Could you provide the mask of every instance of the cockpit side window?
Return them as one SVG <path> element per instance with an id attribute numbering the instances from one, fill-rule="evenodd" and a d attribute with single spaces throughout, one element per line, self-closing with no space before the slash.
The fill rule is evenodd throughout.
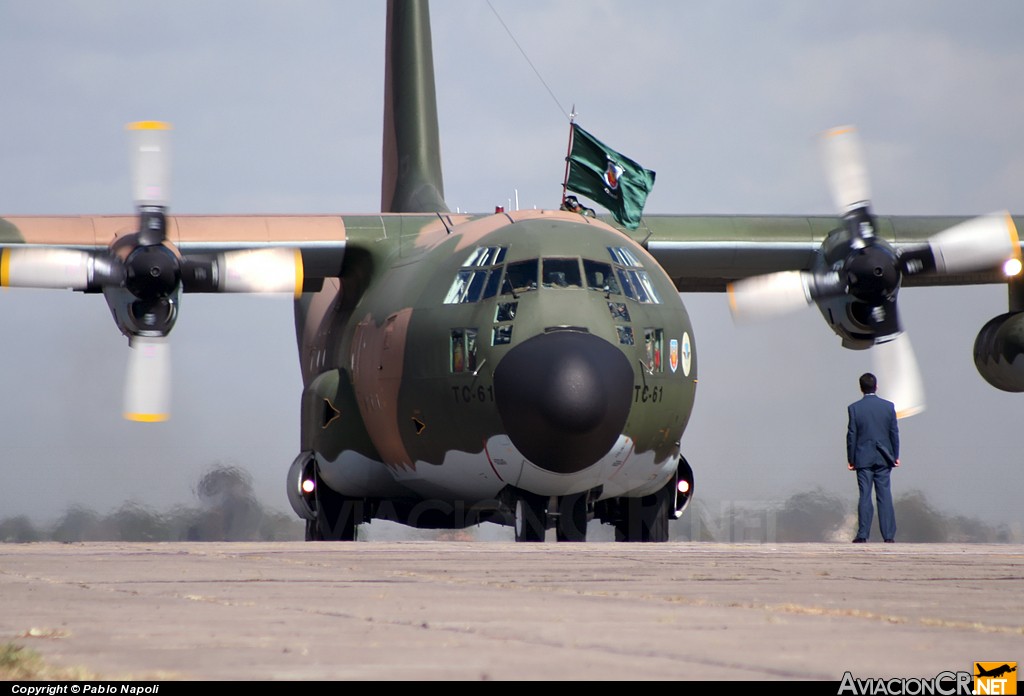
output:
<path id="1" fill-rule="evenodd" d="M 636 255 L 630 249 L 623 247 L 608 247 L 608 251 L 611 258 L 615 263 L 615 269 L 622 286 L 624 295 L 641 303 L 661 304 L 661 298 L 654 288 L 648 272 L 644 270 Z"/>
<path id="2" fill-rule="evenodd" d="M 628 273 L 625 269 L 618 268 L 617 271 L 618 276 L 622 284 L 624 294 L 631 299 L 637 300 L 636 293 L 630 281 Z"/>
<path id="3" fill-rule="evenodd" d="M 641 267 L 641 264 L 632 251 L 624 247 L 609 247 L 608 249 L 613 261 L 623 266 L 630 267 Z"/>
<path id="4" fill-rule="evenodd" d="M 502 267 L 507 251 L 506 247 L 479 247 L 474 250 L 457 273 L 446 295 L 444 304 L 474 303 L 482 299 L 493 297 L 497 292 L 502 273 Z"/>
<path id="5" fill-rule="evenodd" d="M 640 303 L 652 303 L 653 301 L 648 293 L 644 283 L 640 279 L 639 274 L 644 272 L 640 271 L 631 270 L 626 272 L 630 279 L 632 285 L 637 294 L 637 298 Z"/>
<path id="6" fill-rule="evenodd" d="M 496 267 L 490 273 L 482 296 L 483 300 L 492 297 L 496 295 L 498 290 L 500 279 L 501 281 L 502 267 Z"/>
<path id="7" fill-rule="evenodd" d="M 654 288 L 648 273 L 645 271 L 635 271 L 636 275 L 644 289 L 648 298 L 648 302 L 659 304 L 661 303 L 661 299 L 657 292 Z"/>
<path id="8" fill-rule="evenodd" d="M 504 260 L 506 249 L 505 247 L 478 247 L 469 258 L 464 266 L 491 266 L 501 264 Z"/>
<path id="9" fill-rule="evenodd" d="M 634 345 L 635 343 L 632 327 L 628 326 L 616 326 L 619 343 L 625 345 Z"/>
<path id="10" fill-rule="evenodd" d="M 452 373 L 473 372 L 477 369 L 477 328 L 455 328 L 450 331 L 450 369 Z"/>
<path id="11" fill-rule="evenodd" d="M 607 302 L 612 318 L 617 321 L 630 322 L 631 320 L 628 309 L 625 303 L 621 302 Z"/>
<path id="12" fill-rule="evenodd" d="M 664 372 L 663 352 L 664 344 L 664 330 L 659 328 L 644 328 L 646 360 L 645 367 L 649 373 L 660 372 Z"/>

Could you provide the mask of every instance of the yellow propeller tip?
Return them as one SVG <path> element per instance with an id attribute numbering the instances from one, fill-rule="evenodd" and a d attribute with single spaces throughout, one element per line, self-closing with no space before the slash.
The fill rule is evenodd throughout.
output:
<path id="1" fill-rule="evenodd" d="M 897 412 L 897 419 L 902 419 L 910 417 L 919 414 L 925 410 L 925 406 L 917 406 L 913 407 L 909 407 L 901 410 Z"/>
<path id="2" fill-rule="evenodd" d="M 295 250 L 295 287 L 294 296 L 297 300 L 302 296 L 304 281 L 304 269 L 301 251 L 298 249 Z"/>
<path id="3" fill-rule="evenodd" d="M 1014 257 L 1020 257 L 1020 249 L 1019 245 L 1020 243 L 1018 231 L 1014 221 L 1010 213 L 1006 212 L 1006 222 L 1011 238 L 1011 243 L 1014 248 Z"/>
<path id="4" fill-rule="evenodd" d="M 732 312 L 735 313 L 737 309 L 737 305 L 736 301 L 734 283 L 729 283 L 727 286 L 727 295 L 731 313 Z"/>
<path id="5" fill-rule="evenodd" d="M 170 130 L 171 126 L 169 123 L 160 121 L 138 121 L 126 124 L 126 129 L 131 130 Z"/>
<path id="6" fill-rule="evenodd" d="M 169 418 L 169 414 L 157 413 L 159 414 L 137 413 L 124 413 L 124 418 L 131 421 L 152 423 L 157 422 L 166 422 Z"/>

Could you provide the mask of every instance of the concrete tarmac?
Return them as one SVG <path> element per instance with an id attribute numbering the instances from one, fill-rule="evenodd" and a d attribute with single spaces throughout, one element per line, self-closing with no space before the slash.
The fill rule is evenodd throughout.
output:
<path id="1" fill-rule="evenodd" d="M 564 679 L 839 680 L 847 670 L 855 677 L 932 677 L 943 671 L 971 671 L 974 661 L 1024 661 L 1024 547 L 1015 545 L 897 544 L 529 544 L 434 541 L 354 543 L 109 543 L 0 545 L 0 641 L 28 645 L 53 665 L 83 667 L 109 679 Z"/>

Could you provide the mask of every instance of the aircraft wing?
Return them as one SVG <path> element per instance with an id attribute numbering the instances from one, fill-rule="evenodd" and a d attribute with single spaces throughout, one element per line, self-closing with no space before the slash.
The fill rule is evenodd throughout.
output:
<path id="1" fill-rule="evenodd" d="M 339 216 L 281 216 L 168 216 L 167 221 L 167 240 L 185 254 L 217 253 L 234 250 L 285 247 L 301 250 L 306 278 L 336 277 L 340 270 L 347 238 L 345 221 Z M 138 227 L 138 217 L 134 215 L 114 216 L 33 216 L 0 218 L 0 246 L 23 246 L 72 248 L 84 250 L 102 250 L 118 237 L 135 232 Z M 377 217 L 377 227 L 384 227 L 377 216 L 361 216 L 372 224 Z"/>
<path id="2" fill-rule="evenodd" d="M 835 216 L 647 215 L 637 230 L 627 232 L 648 249 L 682 292 L 725 292 L 729 282 L 761 274 L 809 269 L 829 232 L 841 225 Z M 364 215 L 168 216 L 167 239 L 185 254 L 216 253 L 233 250 L 281 247 L 300 249 L 307 279 L 338 276 L 348 241 L 371 242 L 402 236 L 403 229 L 441 223 L 434 215 L 368 214 Z M 135 215 L 103 216 L 29 216 L 0 218 L 0 246 L 30 246 L 103 249 L 117 237 L 134 232 L 139 221 Z M 877 218 L 877 233 L 897 249 L 918 246 L 943 230 L 969 220 L 965 217 L 933 216 L 890 216 Z M 904 286 L 984 284 L 1006 282 L 999 268 L 982 271 L 924 275 L 905 278 Z"/>
<path id="3" fill-rule="evenodd" d="M 184 255 L 207 255 L 235 251 L 281 248 L 300 250 L 307 289 L 318 280 L 340 276 L 346 247 L 351 244 L 368 245 L 386 241 L 397 243 L 404 239 L 403 253 L 412 253 L 419 235 L 424 232 L 451 227 L 455 224 L 468 220 L 470 216 L 449 214 L 401 214 L 380 213 L 348 215 L 180 215 L 167 217 L 166 240 Z M 88 216 L 16 216 L 0 217 L 0 248 L 58 248 L 100 252 L 121 236 L 133 234 L 139 227 L 139 217 L 134 215 Z"/>
<path id="4" fill-rule="evenodd" d="M 836 216 L 694 216 L 648 215 L 631 235 L 645 246 L 683 292 L 724 292 L 730 282 L 752 276 L 784 271 L 809 269 L 829 232 L 841 226 L 841 222 Z M 876 233 L 898 250 L 919 247 L 940 232 L 968 221 L 966 217 L 913 216 L 876 217 Z M 1006 282 L 1000 268 L 994 267 L 983 271 L 925 274 L 905 278 L 904 286 L 959 285 Z"/>

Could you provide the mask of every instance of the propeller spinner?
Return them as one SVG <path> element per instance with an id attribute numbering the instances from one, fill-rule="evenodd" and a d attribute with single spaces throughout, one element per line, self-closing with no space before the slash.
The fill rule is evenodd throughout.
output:
<path id="1" fill-rule="evenodd" d="M 924 393 L 917 363 L 899 317 L 897 298 L 903 277 L 923 273 L 949 273 L 987 269 L 1019 255 L 1019 239 L 1012 219 L 1006 211 L 976 218 L 934 235 L 925 244 L 897 249 L 876 235 L 877 224 L 870 207 L 870 194 L 863 152 L 856 130 L 848 125 L 825 132 L 822 143 L 822 154 L 833 199 L 841 215 L 845 247 L 842 257 L 827 268 L 811 271 L 785 271 L 741 280 L 729 285 L 730 306 L 736 321 L 775 316 L 818 302 L 846 296 L 851 299 L 850 311 L 860 323 L 868 327 L 874 342 L 873 358 L 882 388 L 894 401 L 899 417 L 911 416 L 924 410 Z"/>

